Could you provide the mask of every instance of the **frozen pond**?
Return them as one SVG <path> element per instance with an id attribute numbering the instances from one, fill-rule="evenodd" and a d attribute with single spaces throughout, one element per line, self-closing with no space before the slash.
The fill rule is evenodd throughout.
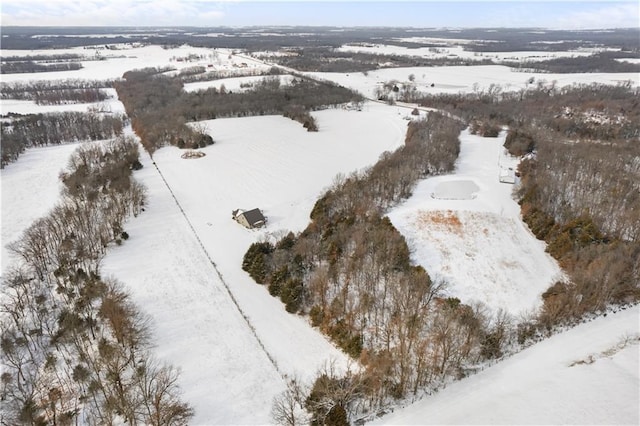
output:
<path id="1" fill-rule="evenodd" d="M 477 193 L 480 189 L 476 183 L 470 180 L 456 180 L 454 181 L 446 181 L 439 183 L 432 194 L 431 193 L 432 198 L 446 200 L 470 200 L 475 198 Z"/>

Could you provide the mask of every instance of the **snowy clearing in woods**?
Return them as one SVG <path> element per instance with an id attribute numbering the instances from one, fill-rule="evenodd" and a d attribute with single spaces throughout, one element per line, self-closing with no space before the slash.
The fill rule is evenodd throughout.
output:
<path id="1" fill-rule="evenodd" d="M 219 90 L 223 85 L 227 92 L 231 91 L 233 92 L 246 91 L 264 79 L 273 80 L 277 79 L 281 85 L 286 85 L 290 84 L 294 77 L 290 75 L 274 75 L 270 76 L 262 75 L 260 76 L 254 76 L 234 77 L 215 80 L 190 83 L 184 84 L 184 90 L 187 92 L 192 92 L 209 89 L 214 87 Z"/>
<path id="2" fill-rule="evenodd" d="M 503 147 L 505 133 L 497 138 L 483 138 L 463 131 L 460 138 L 461 148 L 454 173 L 425 179 L 418 183 L 411 197 L 388 213 L 392 223 L 405 237 L 412 252 L 413 261 L 423 266 L 436 279 L 444 279 L 448 284 L 447 293 L 465 303 L 481 302 L 494 311 L 500 308 L 516 316 L 533 310 L 541 304 L 540 294 L 562 276 L 561 270 L 553 258 L 546 253 L 544 243 L 536 239 L 520 218 L 519 207 L 511 195 L 515 185 L 500 182 L 499 177 L 502 170 L 516 169 L 517 159 L 508 155 Z"/>

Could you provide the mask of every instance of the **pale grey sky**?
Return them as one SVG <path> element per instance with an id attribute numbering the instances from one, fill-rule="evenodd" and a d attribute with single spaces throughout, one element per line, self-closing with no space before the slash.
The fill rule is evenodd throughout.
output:
<path id="1" fill-rule="evenodd" d="M 421 0 L 407 1 L 340 1 L 336 0 L 314 1 L 295 0 L 291 1 L 239 0 L 214 1 L 206 0 L 2 0 L 2 25 L 54 26 L 226 26 L 283 25 L 374 26 L 453 27 L 540 27 L 558 29 L 594 29 L 640 27 L 640 13 L 638 0 L 612 1 L 570 1 L 558 0 L 536 1 L 508 0 L 444 1 Z"/>

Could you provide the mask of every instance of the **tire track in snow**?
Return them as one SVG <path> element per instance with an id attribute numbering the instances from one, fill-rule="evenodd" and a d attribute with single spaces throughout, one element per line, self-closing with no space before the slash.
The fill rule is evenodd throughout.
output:
<path id="1" fill-rule="evenodd" d="M 269 353 L 264 344 L 258 335 L 255 328 L 235 297 L 214 260 L 212 259 L 200 238 L 197 232 L 173 191 L 167 180 L 165 178 L 155 161 L 151 158 L 155 168 L 171 195 L 179 209 L 187 224 L 193 233 L 200 247 L 213 268 L 219 279 L 223 285 L 233 304 L 247 325 L 250 331 L 256 340 L 259 346 L 273 366 L 277 373 L 285 380 L 287 380 L 287 374 L 282 371 L 274 357 Z"/>

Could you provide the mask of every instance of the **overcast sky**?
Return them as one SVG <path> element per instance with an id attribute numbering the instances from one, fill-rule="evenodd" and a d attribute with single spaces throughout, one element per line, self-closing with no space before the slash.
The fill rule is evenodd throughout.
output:
<path id="1" fill-rule="evenodd" d="M 519 0 L 501 1 L 419 1 L 303 1 L 257 1 L 233 0 L 221 1 L 199 0 L 1 0 L 2 25 L 55 26 L 240 26 L 283 25 L 370 26 L 454 27 L 539 27 L 559 29 L 592 29 L 640 27 L 640 10 L 638 0 L 614 1 L 523 1 Z"/>

